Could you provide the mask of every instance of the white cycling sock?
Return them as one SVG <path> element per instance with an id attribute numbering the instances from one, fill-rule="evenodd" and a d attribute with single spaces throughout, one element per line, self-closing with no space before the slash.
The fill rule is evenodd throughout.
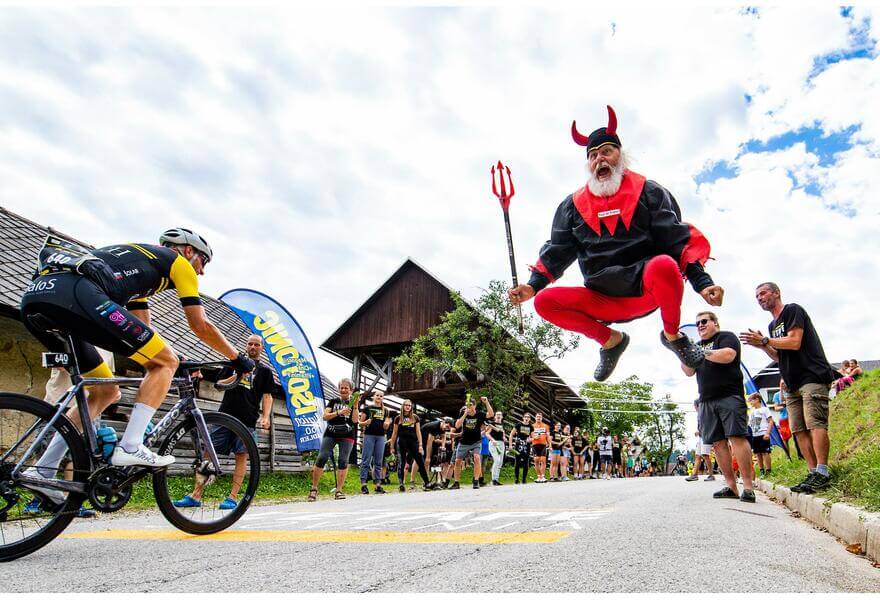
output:
<path id="1" fill-rule="evenodd" d="M 68 451 L 68 444 L 63 438 L 60 433 L 56 432 L 52 438 L 46 450 L 37 462 L 36 465 L 38 472 L 43 478 L 55 478 L 61 461 Z"/>
<path id="2" fill-rule="evenodd" d="M 156 411 L 156 409 L 142 403 L 136 403 L 133 408 L 130 416 L 128 425 L 120 442 L 120 446 L 127 452 L 131 453 L 137 451 L 139 445 L 143 444 L 143 440 L 147 427 L 151 421 Z"/>

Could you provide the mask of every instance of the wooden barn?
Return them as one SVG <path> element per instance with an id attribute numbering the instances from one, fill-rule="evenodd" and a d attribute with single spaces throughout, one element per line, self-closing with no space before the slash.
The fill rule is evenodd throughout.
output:
<path id="1" fill-rule="evenodd" d="M 457 415 L 465 396 L 467 384 L 457 373 L 430 373 L 420 376 L 410 372 L 397 372 L 394 367 L 394 359 L 417 338 L 439 322 L 442 315 L 454 308 L 450 288 L 412 259 L 408 257 L 399 268 L 347 319 L 322 343 L 321 348 L 352 363 L 352 379 L 362 390 L 381 385 L 399 398 L 407 398 L 428 411 L 452 416 Z M 547 366 L 528 382 L 531 411 L 539 410 L 556 418 L 568 419 L 568 409 L 584 405 L 582 399 Z"/>

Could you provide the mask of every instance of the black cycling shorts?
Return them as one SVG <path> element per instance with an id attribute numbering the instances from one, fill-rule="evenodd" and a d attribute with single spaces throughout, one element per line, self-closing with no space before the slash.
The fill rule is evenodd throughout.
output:
<path id="1" fill-rule="evenodd" d="M 166 345 L 162 337 L 125 308 L 110 299 L 98 285 L 83 276 L 72 273 L 59 273 L 39 277 L 29 285 L 21 300 L 21 312 L 24 325 L 48 350 L 55 352 L 65 352 L 65 346 L 61 339 L 50 330 L 55 328 L 74 337 L 74 351 L 82 374 L 88 376 L 108 376 L 109 369 L 100 367 L 105 364 L 95 346 L 126 356 L 143 365 L 157 355 Z"/>

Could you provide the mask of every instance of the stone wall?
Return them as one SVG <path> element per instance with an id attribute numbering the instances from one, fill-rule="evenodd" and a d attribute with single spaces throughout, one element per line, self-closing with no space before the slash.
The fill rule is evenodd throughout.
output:
<path id="1" fill-rule="evenodd" d="M 51 371 L 41 366 L 41 354 L 45 349 L 24 327 L 19 321 L 6 317 L 0 317 L 0 391 L 15 392 L 31 395 L 43 399 L 45 392 L 45 386 Z"/>

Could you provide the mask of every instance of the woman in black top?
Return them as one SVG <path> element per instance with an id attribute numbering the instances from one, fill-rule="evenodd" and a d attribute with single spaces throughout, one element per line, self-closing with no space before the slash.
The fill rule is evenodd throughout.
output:
<path id="1" fill-rule="evenodd" d="M 531 415 L 528 413 L 524 413 L 521 422 L 511 429 L 509 434 L 508 445 L 515 450 L 514 472 L 516 485 L 520 483 L 520 471 L 522 474 L 521 483 L 526 483 L 529 469 L 531 445 L 530 442 L 532 430 L 531 421 Z"/>
<path id="2" fill-rule="evenodd" d="M 423 483 L 423 489 L 427 491 L 433 488 L 426 471 L 423 454 L 424 450 L 418 416 L 414 413 L 412 401 L 407 399 L 402 403 L 401 412 L 394 420 L 390 442 L 393 448 L 396 442 L 399 451 L 398 466 L 399 490 L 405 493 L 404 476 L 404 466 L 410 464 L 413 460 L 417 464 Z"/>
<path id="3" fill-rule="evenodd" d="M 363 443 L 360 469 L 361 493 L 365 495 L 369 493 L 366 483 L 372 466 L 374 484 L 376 493 L 384 494 L 385 490 L 381 487 L 382 471 L 386 442 L 386 433 L 391 424 L 391 420 L 388 409 L 384 407 L 384 393 L 378 390 L 373 393 L 371 401 L 364 403 L 360 415 L 360 425 L 363 432 Z"/>
<path id="4" fill-rule="evenodd" d="M 338 387 L 340 398 L 332 400 L 325 407 L 323 418 L 327 422 L 318 456 L 312 472 L 312 484 L 308 499 L 309 503 L 317 499 L 318 484 L 326 463 L 332 455 L 335 446 L 339 446 L 336 474 L 336 486 L 335 499 L 344 499 L 343 487 L 347 475 L 349 459 L 354 442 L 356 427 L 359 418 L 356 403 L 352 401 L 353 383 L 346 378 L 340 381 Z"/>
<path id="5" fill-rule="evenodd" d="M 560 467 L 560 461 L 564 439 L 563 435 L 561 422 L 557 421 L 550 436 L 550 455 L 551 459 L 550 470 L 550 482 L 559 481 Z"/>
<path id="6" fill-rule="evenodd" d="M 572 452 L 571 439 L 571 427 L 567 423 L 563 428 L 562 444 L 561 449 L 562 453 L 560 459 L 560 467 L 559 469 L 562 481 L 569 481 L 568 472 L 570 460 Z"/>
<path id="7" fill-rule="evenodd" d="M 585 455 L 588 450 L 587 439 L 583 436 L 579 427 L 576 427 L 571 441 L 572 445 L 574 480 L 584 480 L 585 459 Z"/>
<path id="8" fill-rule="evenodd" d="M 499 479 L 504 460 L 505 452 L 504 430 L 503 423 L 503 415 L 501 411 L 496 411 L 492 421 L 487 424 L 487 432 L 489 436 L 489 451 L 493 461 L 491 473 L 492 479 L 492 485 L 498 486 L 502 485 Z"/>

